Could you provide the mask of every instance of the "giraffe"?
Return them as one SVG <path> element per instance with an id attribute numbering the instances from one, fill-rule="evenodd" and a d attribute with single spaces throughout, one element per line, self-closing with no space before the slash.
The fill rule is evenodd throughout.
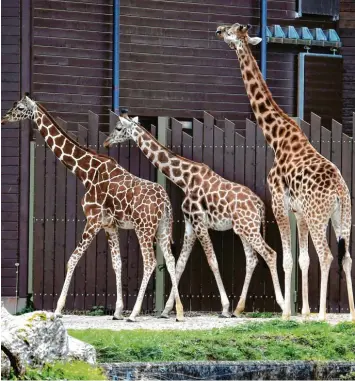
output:
<path id="1" fill-rule="evenodd" d="M 138 118 L 129 119 L 127 115 L 127 110 L 123 110 L 115 128 L 104 142 L 104 146 L 108 147 L 115 143 L 121 143 L 129 139 L 133 139 L 146 157 L 167 177 L 174 183 L 182 189 L 185 195 L 182 205 L 185 223 L 185 229 L 183 246 L 176 267 L 176 277 L 179 282 L 197 237 L 198 238 L 207 257 L 208 263 L 213 273 L 221 296 L 222 310 L 221 317 L 229 317 L 229 303 L 220 274 L 217 260 L 209 234 L 208 229 L 223 231 L 231 229 L 240 236 L 245 251 L 246 261 L 246 273 L 241 295 L 233 316 L 239 316 L 244 309 L 249 284 L 255 267 L 258 261 L 255 251 L 264 258 L 270 270 L 274 286 L 277 303 L 283 308 L 283 300 L 277 272 L 276 253 L 265 242 L 260 232 L 260 226 L 265 224 L 265 206 L 259 197 L 246 187 L 227 180 L 223 178 L 210 169 L 207 165 L 189 160 L 175 154 L 161 144 L 145 129 L 138 122 Z M 173 307 L 174 297 L 174 290 L 172 290 L 161 316 L 166 318 Z"/>
<path id="2" fill-rule="evenodd" d="M 288 212 L 292 211 L 295 215 L 297 223 L 300 252 L 299 263 L 302 273 L 302 314 L 305 319 L 310 313 L 308 298 L 308 271 L 309 267 L 308 236 L 310 234 L 319 258 L 321 271 L 321 282 L 319 320 L 326 320 L 326 300 L 329 271 L 333 258 L 326 239 L 326 231 L 330 218 L 338 241 L 338 258 L 340 266 L 345 272 L 351 319 L 355 322 L 355 314 L 351 275 L 352 260 L 349 251 L 349 242 L 351 227 L 351 202 L 348 188 L 338 168 L 319 153 L 310 143 L 298 124 L 283 111 L 274 100 L 248 44 L 255 45 L 262 40 L 257 37 L 249 37 L 248 32 L 250 25 L 245 26 L 237 23 L 232 26 L 223 25 L 218 27 L 216 33 L 219 38 L 223 38 L 236 53 L 239 61 L 243 79 L 248 96 L 259 127 L 261 128 L 267 142 L 274 151 L 275 159 L 267 179 L 272 198 L 272 208 L 279 227 L 283 250 L 283 267 L 285 274 L 285 306 L 282 314 L 285 319 L 289 318 L 291 311 L 291 275 L 293 264 L 291 249 L 291 236 Z"/>
<path id="3" fill-rule="evenodd" d="M 153 246 L 155 237 L 162 249 L 172 281 L 177 308 L 177 321 L 183 321 L 183 308 L 179 297 L 175 273 L 175 259 L 171 252 L 172 228 L 173 219 L 171 203 L 165 190 L 160 185 L 137 177 L 131 174 L 123 168 L 111 157 L 100 154 L 81 146 L 62 129 L 42 105 L 36 102 L 26 94 L 20 101 L 16 102 L 3 118 L 1 123 L 17 121 L 27 119 L 33 120 L 39 132 L 56 157 L 74 174 L 80 179 L 86 189 L 82 202 L 83 211 L 86 218 L 86 225 L 79 244 L 71 255 L 67 265 L 67 272 L 64 284 L 55 312 L 59 317 L 64 306 L 71 279 L 76 265 L 98 232 L 103 228 L 106 233 L 112 257 L 113 268 L 116 276 L 117 298 L 114 319 L 122 319 L 123 301 L 122 297 L 121 270 L 122 266 L 119 245 L 119 229 L 135 229 L 140 245 L 143 258 L 144 268 L 143 277 L 136 302 L 128 321 L 135 321 L 140 311 L 145 291 L 150 277 L 156 266 L 156 261 Z"/>

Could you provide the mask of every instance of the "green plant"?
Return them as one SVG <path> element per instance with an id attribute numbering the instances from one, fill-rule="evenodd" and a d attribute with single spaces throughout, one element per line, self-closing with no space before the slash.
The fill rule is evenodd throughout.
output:
<path id="1" fill-rule="evenodd" d="M 342 380 L 355 380 L 355 372 L 351 372 L 344 375 L 341 375 L 340 378 Z"/>
<path id="2" fill-rule="evenodd" d="M 45 364 L 43 367 L 37 368 L 27 368 L 25 374 L 20 378 L 16 377 L 12 371 L 10 374 L 9 380 L 108 380 L 102 369 L 100 368 L 81 361 L 74 361 L 72 362 L 57 362 L 49 364 Z"/>
<path id="3" fill-rule="evenodd" d="M 101 316 L 105 315 L 105 310 L 104 306 L 93 306 L 89 312 L 88 311 L 88 315 L 93 316 Z"/>
<path id="4" fill-rule="evenodd" d="M 21 315 L 27 313 L 29 313 L 35 311 L 34 306 L 34 304 L 32 300 L 32 294 L 27 294 L 26 298 L 26 302 L 25 307 L 15 314 L 17 315 Z"/>
<path id="5" fill-rule="evenodd" d="M 355 324 L 341 324 L 333 326 L 326 323 L 316 322 L 301 323 L 294 321 L 284 321 L 277 318 L 266 322 L 255 322 L 240 324 L 230 328 L 191 331 L 187 330 L 169 330 L 160 331 L 144 330 L 116 331 L 95 329 L 81 330 L 69 330 L 69 334 L 81 340 L 92 344 L 96 349 L 99 362 L 121 362 L 180 361 L 197 360 L 206 361 L 211 360 L 222 361 L 251 360 L 332 360 L 355 361 Z"/>

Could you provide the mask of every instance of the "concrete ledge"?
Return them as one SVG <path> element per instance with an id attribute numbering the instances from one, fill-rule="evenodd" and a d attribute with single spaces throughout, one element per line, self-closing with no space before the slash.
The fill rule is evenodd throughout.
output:
<path id="1" fill-rule="evenodd" d="M 201 379 L 226 380 L 324 380 L 339 379 L 340 375 L 345 375 L 355 371 L 355 362 L 338 362 L 334 361 L 328 362 L 298 361 L 263 361 L 215 362 L 181 362 L 159 363 L 106 363 L 101 365 L 106 369 L 109 379 L 114 380 L 167 380 L 187 380 L 192 379 L 197 380 Z"/>

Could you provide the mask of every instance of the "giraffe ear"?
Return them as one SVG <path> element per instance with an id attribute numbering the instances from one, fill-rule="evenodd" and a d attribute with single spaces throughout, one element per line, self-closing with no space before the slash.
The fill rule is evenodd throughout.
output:
<path id="1" fill-rule="evenodd" d="M 139 121 L 139 117 L 137 116 L 133 118 L 132 117 L 132 121 L 136 123 L 140 122 Z"/>
<path id="2" fill-rule="evenodd" d="M 256 45 L 260 43 L 262 40 L 262 38 L 258 37 L 248 37 L 248 43 L 252 45 Z"/>

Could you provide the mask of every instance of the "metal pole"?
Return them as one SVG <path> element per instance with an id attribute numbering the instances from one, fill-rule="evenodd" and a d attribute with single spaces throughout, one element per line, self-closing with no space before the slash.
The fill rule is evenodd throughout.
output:
<path id="1" fill-rule="evenodd" d="M 261 39 L 262 37 L 261 46 L 261 70 L 264 80 L 266 80 L 267 76 L 267 36 L 266 32 L 267 28 L 267 0 L 261 0 Z"/>
<path id="2" fill-rule="evenodd" d="M 159 270 L 159 265 L 164 264 L 164 258 L 163 254 L 159 245 L 157 245 L 156 253 L 157 263 L 156 275 L 155 294 L 155 310 L 159 313 L 163 312 L 164 306 L 165 279 L 165 269 Z M 158 117 L 158 140 L 162 145 L 166 146 L 167 142 L 166 137 L 166 131 L 169 126 L 169 117 Z M 161 185 L 166 189 L 166 177 L 158 170 L 157 177 L 157 183 Z"/>
<path id="3" fill-rule="evenodd" d="M 118 113 L 119 105 L 119 63 L 120 47 L 119 42 L 120 22 L 119 24 L 120 16 L 120 0 L 114 0 L 113 15 L 113 58 L 112 89 L 112 108 L 115 113 Z"/>
<path id="4" fill-rule="evenodd" d="M 31 140 L 30 145 L 30 162 L 29 185 L 29 236 L 28 259 L 28 293 L 33 294 L 33 256 L 34 234 L 34 208 L 35 186 L 35 150 L 36 142 Z"/>

